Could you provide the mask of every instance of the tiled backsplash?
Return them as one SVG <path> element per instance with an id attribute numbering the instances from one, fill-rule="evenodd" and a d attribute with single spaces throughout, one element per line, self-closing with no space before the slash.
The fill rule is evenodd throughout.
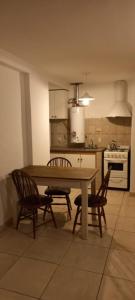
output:
<path id="1" fill-rule="evenodd" d="M 119 117 L 115 118 L 97 118 L 85 119 L 85 129 L 86 141 L 89 145 L 91 138 L 96 146 L 106 146 L 111 143 L 112 140 L 116 140 L 118 144 L 126 145 L 130 145 L 131 141 L 131 118 L 124 118 Z M 57 147 L 58 146 L 71 146 L 70 141 L 70 127 L 69 120 L 51 120 L 50 124 L 51 142 L 51 146 Z"/>

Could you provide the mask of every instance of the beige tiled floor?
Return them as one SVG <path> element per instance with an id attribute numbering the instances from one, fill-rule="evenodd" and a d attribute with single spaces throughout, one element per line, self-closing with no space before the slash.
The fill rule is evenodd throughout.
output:
<path id="1" fill-rule="evenodd" d="M 118 191 L 108 191 L 108 203 L 105 209 L 107 222 L 107 227 L 103 225 L 103 238 L 100 238 L 98 229 L 90 227 L 88 234 L 88 240 L 82 240 L 80 236 L 80 227 L 77 226 L 75 236 L 72 235 L 72 230 L 75 213 L 75 208 L 73 203 L 72 216 L 72 220 L 68 221 L 66 208 L 60 207 L 54 207 L 55 215 L 58 227 L 56 230 L 51 221 L 45 225 L 38 228 L 36 241 L 32 237 L 32 228 L 29 222 L 21 224 L 18 231 L 11 227 L 6 229 L 0 233 L 0 300 L 32 300 L 36 299 L 49 300 L 89 300 L 93 299 L 98 300 L 135 300 L 135 197 L 131 197 L 128 192 Z M 72 204 L 77 192 L 77 190 L 72 190 L 71 198 Z"/>

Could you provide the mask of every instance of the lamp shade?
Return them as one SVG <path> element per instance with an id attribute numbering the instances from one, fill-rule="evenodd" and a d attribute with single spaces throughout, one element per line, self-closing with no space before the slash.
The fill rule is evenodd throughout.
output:
<path id="1" fill-rule="evenodd" d="M 89 105 L 90 102 L 96 99 L 93 98 L 95 97 L 90 96 L 86 91 L 80 98 L 79 96 L 79 104 L 85 106 Z"/>

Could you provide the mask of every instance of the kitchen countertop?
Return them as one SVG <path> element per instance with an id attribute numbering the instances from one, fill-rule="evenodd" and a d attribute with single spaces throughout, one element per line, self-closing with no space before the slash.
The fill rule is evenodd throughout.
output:
<path id="1" fill-rule="evenodd" d="M 51 147 L 50 152 L 53 153 L 57 152 L 58 153 L 91 153 L 102 152 L 107 148 L 103 147 L 92 148 L 78 147 Z"/>

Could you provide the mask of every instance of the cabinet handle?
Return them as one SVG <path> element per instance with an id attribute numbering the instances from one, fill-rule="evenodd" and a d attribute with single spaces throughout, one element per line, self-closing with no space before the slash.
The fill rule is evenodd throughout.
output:
<path id="1" fill-rule="evenodd" d="M 82 161 L 84 159 L 81 158 L 80 160 Z"/>
<path id="2" fill-rule="evenodd" d="M 79 162 L 80 160 L 78 157 L 77 161 Z"/>

